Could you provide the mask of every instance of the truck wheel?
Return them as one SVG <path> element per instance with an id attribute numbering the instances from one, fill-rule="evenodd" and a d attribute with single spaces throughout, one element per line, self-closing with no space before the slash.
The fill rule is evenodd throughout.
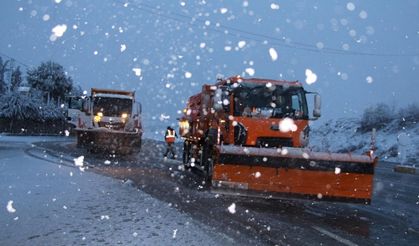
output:
<path id="1" fill-rule="evenodd" d="M 201 158 L 201 165 L 203 166 L 204 170 L 204 172 L 205 182 L 207 186 L 211 186 L 213 170 L 213 153 L 212 155 L 213 150 L 213 146 L 206 142 L 205 142 L 203 146 Z"/>
<path id="2" fill-rule="evenodd" d="M 135 146 L 135 150 L 138 152 L 140 152 L 142 147 L 142 141 L 141 137 L 139 141 Z"/>
<path id="3" fill-rule="evenodd" d="M 190 147 L 191 149 L 189 142 L 187 141 L 184 142 L 183 150 L 182 161 L 183 159 L 183 164 L 185 168 L 185 170 L 188 169 L 190 169 L 189 160 L 190 162 Z"/>

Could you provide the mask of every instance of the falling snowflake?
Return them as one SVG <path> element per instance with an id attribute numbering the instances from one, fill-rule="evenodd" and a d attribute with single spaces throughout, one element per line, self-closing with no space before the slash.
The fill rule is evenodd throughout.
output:
<path id="1" fill-rule="evenodd" d="M 173 232 L 172 238 L 174 239 L 175 237 L 176 239 L 177 229 L 174 229 Z"/>
<path id="2" fill-rule="evenodd" d="M 191 78 L 192 77 L 192 73 L 188 71 L 186 73 L 185 71 L 185 75 L 184 73 L 185 78 Z"/>
<path id="3" fill-rule="evenodd" d="M 43 15 L 42 19 L 44 20 L 42 21 L 47 21 L 51 18 L 50 17 L 48 14 L 44 14 L 46 15 Z"/>
<path id="4" fill-rule="evenodd" d="M 245 71 L 248 75 L 253 76 L 255 74 L 255 70 L 252 68 L 246 68 Z"/>
<path id="5" fill-rule="evenodd" d="M 74 161 L 75 166 L 79 167 L 83 167 L 84 163 L 84 156 L 80 156 L 78 157 L 73 159 Z"/>
<path id="6" fill-rule="evenodd" d="M 16 210 L 13 206 L 13 201 L 11 200 L 9 200 L 7 204 L 7 208 L 6 206 L 8 212 L 11 213 L 15 213 L 16 211 Z"/>
<path id="7" fill-rule="evenodd" d="M 349 44 L 346 43 L 342 45 L 342 49 L 346 51 L 349 50 L 350 47 Z"/>
<path id="8" fill-rule="evenodd" d="M 58 38 L 63 36 L 67 29 L 67 25 L 63 24 L 61 25 L 56 25 L 54 28 L 53 27 L 51 31 L 52 33 L 50 37 L 50 41 L 56 41 L 57 39 Z"/>
<path id="9" fill-rule="evenodd" d="M 246 44 L 246 41 L 239 41 L 238 44 L 239 49 L 240 48 L 244 48 Z"/>
<path id="10" fill-rule="evenodd" d="M 67 130 L 66 129 L 64 133 L 66 134 L 64 135 L 68 137 L 70 134 L 71 133 Z"/>
<path id="11" fill-rule="evenodd" d="M 346 8 L 350 11 L 354 11 L 355 9 L 356 8 L 354 3 L 350 2 L 348 2 L 346 6 Z"/>
<path id="12" fill-rule="evenodd" d="M 280 121 L 279 126 L 280 131 L 283 132 L 293 132 L 297 131 L 297 126 L 294 122 L 293 119 L 289 118 L 284 118 L 284 119 Z"/>
<path id="13" fill-rule="evenodd" d="M 132 70 L 135 74 L 135 75 L 139 77 L 139 75 L 140 77 L 142 73 L 142 69 L 137 67 L 135 68 L 132 69 Z"/>
<path id="14" fill-rule="evenodd" d="M 272 2 L 270 6 L 272 10 L 276 10 L 280 9 L 280 8 L 279 4 L 273 3 Z"/>
<path id="15" fill-rule="evenodd" d="M 317 80 L 317 75 L 309 69 L 306 69 L 305 71 L 306 79 L 306 83 L 310 85 L 311 84 L 315 83 Z"/>
<path id="16" fill-rule="evenodd" d="M 235 203 L 233 203 L 228 207 L 228 210 L 231 214 L 235 214 L 236 212 L 236 207 Z"/>
<path id="17" fill-rule="evenodd" d="M 373 83 L 373 77 L 371 76 L 367 76 L 366 79 L 367 83 Z"/>
<path id="18" fill-rule="evenodd" d="M 120 52 L 124 52 L 126 50 L 127 46 L 125 44 L 121 44 L 120 47 Z"/>
<path id="19" fill-rule="evenodd" d="M 73 159 L 75 164 L 75 166 L 79 167 L 79 170 L 83 172 L 85 171 L 84 162 L 84 156 L 80 156 L 80 157 Z"/>
<path id="20" fill-rule="evenodd" d="M 278 55 L 276 50 L 274 48 L 270 48 L 269 51 L 269 55 L 270 53 L 271 59 L 272 61 L 276 61 L 278 59 Z"/>
<path id="21" fill-rule="evenodd" d="M 224 14 L 228 12 L 228 9 L 226 8 L 221 8 L 220 11 L 221 14 Z"/>
<path id="22" fill-rule="evenodd" d="M 347 73 L 341 73 L 340 76 L 342 80 L 348 80 L 349 77 Z"/>
<path id="23" fill-rule="evenodd" d="M 101 215 L 101 220 L 106 220 L 104 219 L 109 220 L 110 218 L 110 216 L 108 215 Z"/>
<path id="24" fill-rule="evenodd" d="M 169 115 L 161 114 L 159 118 L 161 122 L 162 121 L 170 119 L 170 116 Z"/>
<path id="25" fill-rule="evenodd" d="M 322 42 L 318 42 L 317 41 L 316 46 L 319 50 L 324 48 L 324 44 Z"/>
<path id="26" fill-rule="evenodd" d="M 335 174 L 340 174 L 341 172 L 341 168 L 337 167 L 335 167 Z"/>
<path id="27" fill-rule="evenodd" d="M 364 10 L 363 10 L 359 13 L 359 17 L 362 19 L 366 19 L 368 16 L 367 12 Z"/>
<path id="28" fill-rule="evenodd" d="M 258 178 L 262 175 L 261 174 L 260 172 L 256 172 L 255 175 L 256 178 Z"/>

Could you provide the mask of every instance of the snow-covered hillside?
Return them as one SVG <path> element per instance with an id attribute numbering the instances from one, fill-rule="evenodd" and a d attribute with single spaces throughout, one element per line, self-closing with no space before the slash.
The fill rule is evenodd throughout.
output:
<path id="1" fill-rule="evenodd" d="M 343 152 L 362 153 L 370 149 L 372 132 L 371 131 L 365 132 L 361 131 L 359 119 L 349 118 L 330 120 L 320 125 L 313 124 L 310 134 L 310 146 L 313 150 L 318 151 Z M 419 149 L 416 147 L 419 146 L 419 124 L 416 122 L 406 122 L 400 123 L 400 119 L 394 119 L 384 127 L 378 130 L 376 134 L 376 153 L 381 160 L 385 160 L 408 164 L 414 164 L 419 162 Z"/>

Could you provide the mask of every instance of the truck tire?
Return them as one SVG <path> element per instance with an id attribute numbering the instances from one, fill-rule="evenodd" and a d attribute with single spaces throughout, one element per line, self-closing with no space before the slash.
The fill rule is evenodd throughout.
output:
<path id="1" fill-rule="evenodd" d="M 185 141 L 183 147 L 183 153 L 182 158 L 184 167 L 186 168 L 184 169 L 189 169 L 190 167 L 189 163 L 190 159 L 190 143 L 187 141 Z"/>
<path id="2" fill-rule="evenodd" d="M 201 165 L 204 169 L 204 173 L 205 183 L 208 187 L 211 186 L 213 170 L 213 162 L 214 164 L 213 157 L 213 145 L 212 145 L 207 142 L 205 142 L 202 149 L 201 160 Z"/>

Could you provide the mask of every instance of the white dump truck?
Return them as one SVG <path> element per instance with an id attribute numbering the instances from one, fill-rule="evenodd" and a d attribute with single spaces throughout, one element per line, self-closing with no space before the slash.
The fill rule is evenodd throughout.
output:
<path id="1" fill-rule="evenodd" d="M 129 154 L 140 151 L 141 145 L 141 140 L 143 131 L 141 121 L 141 104 L 135 100 L 135 91 L 128 91 L 91 88 L 91 95 L 83 98 L 82 103 L 82 107 L 78 116 L 77 125 L 75 129 L 77 140 L 77 146 L 86 148 L 90 151 L 106 151 L 111 153 L 124 154 Z"/>

